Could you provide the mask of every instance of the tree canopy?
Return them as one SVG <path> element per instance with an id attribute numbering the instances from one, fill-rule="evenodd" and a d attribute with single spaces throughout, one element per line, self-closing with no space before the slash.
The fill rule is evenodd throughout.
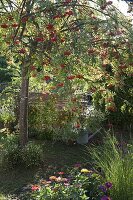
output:
<path id="1" fill-rule="evenodd" d="M 88 92 L 96 93 L 100 91 L 106 104 L 105 109 L 109 111 L 116 111 L 116 106 L 114 101 L 114 97 L 118 89 L 123 87 L 125 77 L 130 76 L 132 77 L 133 72 L 132 71 L 133 62 L 132 58 L 133 44 L 133 31 L 131 22 L 116 8 L 113 6 L 112 1 L 100 0 L 93 1 L 77 0 L 52 1 L 48 0 L 44 1 L 40 0 L 7 1 L 1 0 L 1 15 L 0 20 L 1 28 L 0 33 L 1 55 L 5 55 L 9 63 L 14 64 L 16 60 L 19 60 L 17 64 L 22 66 L 22 82 L 23 94 L 25 85 L 24 80 L 34 77 L 41 83 L 45 83 L 45 91 L 55 93 L 62 94 L 62 96 L 70 100 L 70 106 L 74 91 L 78 89 L 83 90 L 84 88 Z M 109 89 L 113 87 L 113 90 Z M 28 89 L 25 95 L 27 95 Z"/>

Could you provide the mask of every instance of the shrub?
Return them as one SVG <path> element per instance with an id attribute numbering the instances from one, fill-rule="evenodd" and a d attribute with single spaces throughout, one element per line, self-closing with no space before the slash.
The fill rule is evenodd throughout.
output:
<path id="1" fill-rule="evenodd" d="M 32 142 L 30 142 L 22 149 L 20 148 L 19 143 L 18 136 L 11 134 L 12 135 L 7 135 L 7 137 L 3 137 L 2 139 L 3 145 L 3 154 L 2 163 L 9 168 L 12 168 L 17 166 L 21 164 L 22 165 L 26 167 L 31 167 L 38 166 L 42 163 L 43 159 L 43 151 L 40 145 L 36 144 Z"/>
<path id="2" fill-rule="evenodd" d="M 113 200 L 132 200 L 133 194 L 133 187 L 132 183 L 133 177 L 133 147 L 131 144 L 130 146 L 130 150 L 127 145 L 127 147 L 123 149 L 122 146 L 119 146 L 117 141 L 115 137 L 111 137 L 109 134 L 105 139 L 103 146 L 95 147 L 88 148 L 88 151 L 92 158 L 96 169 L 101 169 L 104 176 L 104 181 L 111 181 L 113 185 L 112 189 L 110 192 L 111 196 Z"/>
<path id="3" fill-rule="evenodd" d="M 17 166 L 21 163 L 21 153 L 18 142 L 18 137 L 16 135 L 10 134 L 12 135 L 7 135 L 7 137 L 3 137 L 2 139 L 3 145 L 3 150 L 2 163 L 9 168 L 12 167 L 10 168 Z"/>
<path id="4" fill-rule="evenodd" d="M 32 142 L 29 142 L 22 150 L 21 154 L 22 158 L 22 160 L 23 164 L 27 167 L 39 166 L 42 163 L 43 159 L 43 151 L 40 145 L 36 144 Z"/>

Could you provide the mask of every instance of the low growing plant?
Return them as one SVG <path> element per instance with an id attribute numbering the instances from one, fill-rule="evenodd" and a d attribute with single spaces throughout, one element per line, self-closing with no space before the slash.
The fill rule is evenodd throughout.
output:
<path id="1" fill-rule="evenodd" d="M 32 185 L 31 189 L 32 191 L 30 199 L 33 200 L 45 200 L 43 199 L 50 200 L 90 200 L 101 200 L 99 199 L 104 200 L 106 196 L 106 200 L 107 200 L 111 199 L 106 195 L 109 194 L 110 187 L 106 187 L 107 183 L 106 182 L 105 186 L 106 191 L 101 190 L 101 176 L 93 171 L 86 169 L 81 169 L 81 171 L 78 163 L 75 168 L 68 172 L 67 173 L 63 172 L 58 172 L 57 175 L 55 173 L 52 177 L 51 175 L 48 180 L 41 180 L 38 184 L 34 185 Z"/>

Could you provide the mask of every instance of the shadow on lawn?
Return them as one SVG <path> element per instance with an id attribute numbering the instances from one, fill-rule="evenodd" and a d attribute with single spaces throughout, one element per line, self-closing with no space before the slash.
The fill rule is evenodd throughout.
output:
<path id="1" fill-rule="evenodd" d="M 83 163 L 84 165 L 85 159 L 85 154 L 84 149 L 85 151 L 85 146 L 77 145 L 68 146 L 64 144 L 59 142 L 55 143 L 50 142 L 52 141 L 46 141 L 42 142 L 36 141 L 43 145 L 44 153 L 44 165 L 39 168 L 35 168 L 30 169 L 22 168 L 22 167 L 10 170 L 8 169 L 0 168 L 0 194 L 2 194 L 5 196 L 12 195 L 19 196 L 19 195 L 23 190 L 23 188 L 31 185 L 35 183 L 38 179 L 43 177 L 46 178 L 46 171 L 48 167 L 48 166 L 52 166 L 57 168 L 57 169 L 61 170 L 64 166 L 71 167 L 76 163 Z M 3 199 L 5 198 L 0 196 L 0 200 L 5 200 Z"/>

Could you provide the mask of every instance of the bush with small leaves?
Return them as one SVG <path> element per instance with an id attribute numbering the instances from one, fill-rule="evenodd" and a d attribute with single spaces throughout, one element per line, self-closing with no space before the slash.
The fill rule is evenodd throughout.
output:
<path id="1" fill-rule="evenodd" d="M 3 149 L 2 164 L 4 164 L 4 166 L 8 166 L 8 168 L 12 168 L 19 165 L 21 162 L 21 152 L 19 147 L 18 138 L 16 135 L 10 134 L 12 135 L 7 135 L 7 137 L 4 137 L 1 139 L 3 143 Z"/>
<path id="2" fill-rule="evenodd" d="M 34 142 L 30 142 L 22 149 L 21 154 L 23 164 L 27 167 L 39 166 L 43 161 L 43 151 L 40 145 L 33 143 Z"/>

